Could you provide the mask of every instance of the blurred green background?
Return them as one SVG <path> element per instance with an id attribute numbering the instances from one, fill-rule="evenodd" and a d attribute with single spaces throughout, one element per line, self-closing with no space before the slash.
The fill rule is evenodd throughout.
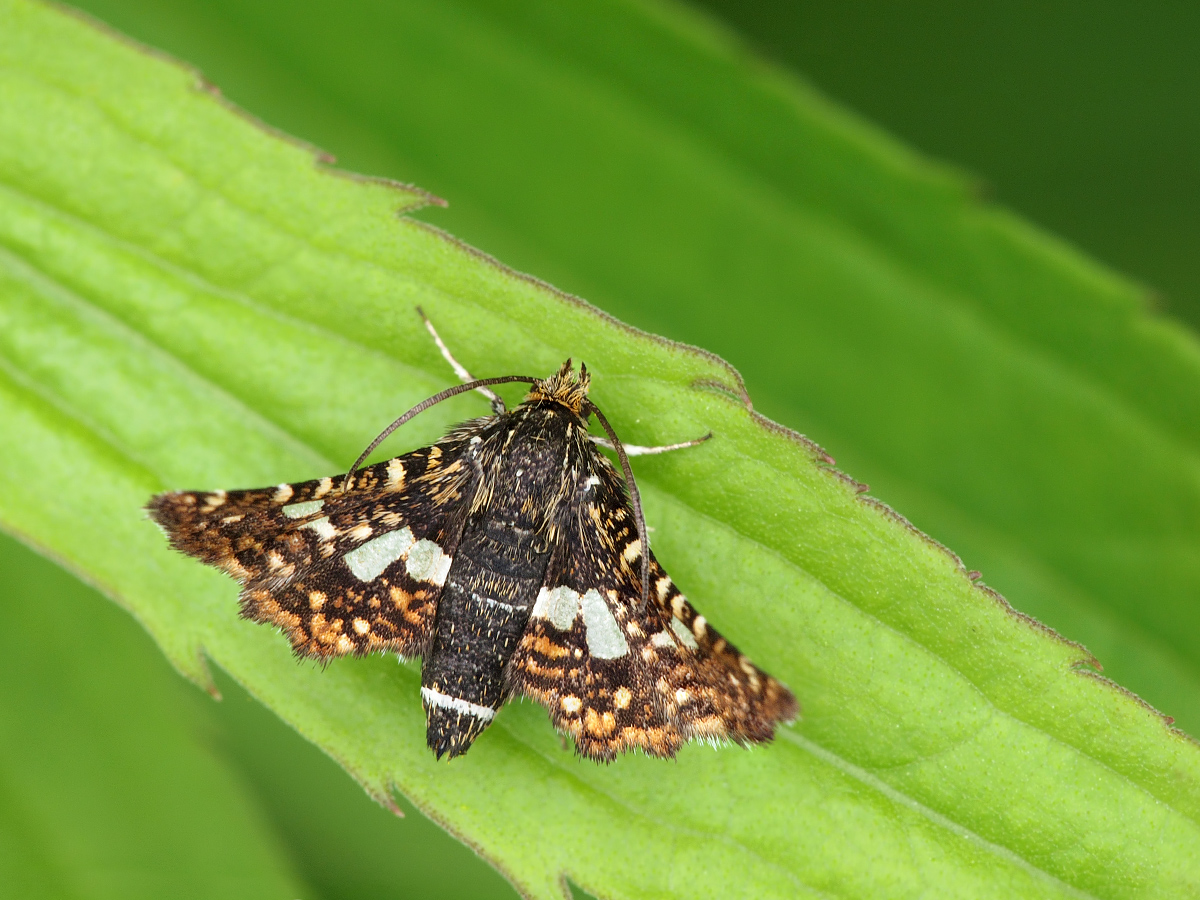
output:
<path id="1" fill-rule="evenodd" d="M 799 71 L 827 93 L 929 155 L 957 164 L 981 179 L 988 195 L 1148 286 L 1160 306 L 1195 326 L 1200 325 L 1200 108 L 1200 9 L 1193 3 L 1156 0 L 1147 3 L 1008 0 L 1000 3 L 958 4 L 937 0 L 891 3 L 875 0 L 853 3 L 702 0 L 700 4 L 733 25 L 766 55 Z"/>
<path id="2" fill-rule="evenodd" d="M 789 317 L 792 297 L 749 298 L 731 323 L 727 298 L 738 285 L 714 279 L 713 295 L 670 288 L 657 269 L 710 264 L 703 236 L 680 224 L 640 258 L 637 234 L 605 192 L 612 179 L 637 180 L 637 168 L 598 169 L 595 157 L 572 157 L 569 122 L 512 120 L 515 101 L 498 78 L 493 97 L 439 62 L 446 56 L 436 33 L 413 38 L 405 23 L 418 4 L 354 0 L 336 5 L 276 0 L 89 0 L 79 6 L 123 32 L 199 66 L 233 101 L 271 124 L 334 153 L 345 168 L 419 184 L 452 202 L 421 216 L 510 264 L 579 294 L 629 323 L 718 352 L 742 371 L 758 408 L 826 445 L 849 472 L 956 550 L 1014 603 L 1097 650 L 1113 678 L 1133 687 L 1196 732 L 1194 667 L 1171 648 L 1152 647 L 1156 672 L 1115 644 L 1106 655 L 1105 635 L 1130 625 L 1110 609 L 1103 621 L 1039 599 L 1038 592 L 996 563 L 932 503 L 921 507 L 910 484 L 956 464 L 935 445 L 906 469 L 842 427 L 814 398 L 799 396 L 786 359 L 801 317 Z M 974 173 L 994 198 L 1147 285 L 1162 308 L 1200 325 L 1200 159 L 1200 53 L 1200 10 L 1188 4 L 1013 3 L 1000 5 L 707 2 L 709 12 L 731 25 L 753 46 L 920 150 Z M 14 645 L 0 660 L 5 686 L 20 685 L 24 706 L 9 693 L 3 778 L 31 770 L 29 749 L 51 745 L 63 758 L 24 785 L 0 784 L 0 874 L 28 867 L 12 835 L 62 826 L 20 814 L 22 790 L 57 789 L 77 831 L 63 851 L 67 869 L 112 868 L 95 882 L 45 886 L 0 880 L 1 896 L 164 896 L 164 885 L 187 883 L 185 868 L 163 882 L 144 877 L 154 842 L 132 853 L 131 840 L 95 843 L 113 813 L 158 832 L 173 808 L 129 799 L 135 785 L 171 786 L 203 769 L 220 790 L 246 798 L 248 827 L 273 836 L 291 876 L 313 897 L 512 896 L 501 878 L 413 811 L 402 821 L 376 806 L 335 766 L 223 680 L 224 704 L 213 704 L 174 676 L 136 624 L 115 607 L 6 538 L 0 544 L 1 593 L 7 608 L 64 610 L 71 623 L 30 657 Z M 112 763 L 95 778 L 54 785 L 55 771 L 81 771 L 99 753 Z M 149 733 L 184 761 L 160 758 L 161 770 L 147 782 Z M 651 202 L 661 189 L 664 221 L 688 212 L 661 185 L 645 184 Z M 196 837 L 183 828 L 160 836 L 164 848 Z M 430 80 L 415 82 L 400 60 L 417 59 Z M 460 31 L 441 34 L 441 40 L 472 40 L 469 16 Z M 32 666 L 33 658 L 80 660 L 77 666 Z M 514 15 L 506 4 L 495 3 L 497 22 Z M 1170 642 L 1149 628 L 1143 638 Z"/>

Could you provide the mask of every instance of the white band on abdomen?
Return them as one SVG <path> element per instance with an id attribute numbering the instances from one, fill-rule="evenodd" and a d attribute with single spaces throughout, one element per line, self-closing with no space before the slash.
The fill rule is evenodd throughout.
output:
<path id="1" fill-rule="evenodd" d="M 421 692 L 423 699 L 432 706 L 453 710 L 460 713 L 465 713 L 485 721 L 489 721 L 494 717 L 496 710 L 461 699 L 452 697 L 427 687 L 422 687 Z"/>

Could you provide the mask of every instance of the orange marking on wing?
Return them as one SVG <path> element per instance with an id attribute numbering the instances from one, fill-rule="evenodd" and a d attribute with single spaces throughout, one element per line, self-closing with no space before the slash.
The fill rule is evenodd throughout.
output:
<path id="1" fill-rule="evenodd" d="M 540 635 L 532 642 L 532 649 L 549 659 L 557 659 L 568 655 L 568 649 L 551 641 L 546 635 Z"/>

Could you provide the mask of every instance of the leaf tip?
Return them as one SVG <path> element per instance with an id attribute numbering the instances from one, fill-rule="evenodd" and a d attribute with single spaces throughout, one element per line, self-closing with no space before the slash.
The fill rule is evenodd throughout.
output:
<path id="1" fill-rule="evenodd" d="M 223 696 L 216 684 L 209 664 L 207 652 L 203 646 L 196 646 L 192 656 L 192 665 L 184 665 L 182 660 L 177 661 L 168 653 L 168 658 L 182 675 L 202 689 L 214 700 L 219 702 L 223 700 Z"/>
<path id="2" fill-rule="evenodd" d="M 407 816 L 396 800 L 395 795 L 399 789 L 394 785 L 390 785 L 381 795 L 374 798 L 390 812 L 397 817 L 403 819 Z"/>

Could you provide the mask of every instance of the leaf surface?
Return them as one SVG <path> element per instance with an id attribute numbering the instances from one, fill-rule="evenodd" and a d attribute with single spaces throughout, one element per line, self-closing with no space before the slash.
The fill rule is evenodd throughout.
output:
<path id="1" fill-rule="evenodd" d="M 747 410 L 737 375 L 718 359 L 634 332 L 394 211 L 427 203 L 422 192 L 322 172 L 308 150 L 266 133 L 196 87 L 195 76 L 45 7 L 6 0 L 0 11 L 0 299 L 0 517 L 8 528 L 47 548 L 129 606 L 180 669 L 203 681 L 205 654 L 383 798 L 394 787 L 478 848 L 531 896 L 558 896 L 563 874 L 599 896 L 726 896 L 887 895 L 1132 897 L 1194 894 L 1200 887 L 1200 763 L 1195 746 L 1150 710 L 1089 672 L 1090 655 L 1021 617 L 969 578 L 961 563 L 831 469 L 818 449 Z M 548 371 L 571 354 L 596 373 L 594 396 L 629 442 L 658 443 L 713 430 L 714 442 L 638 466 L 657 553 L 706 616 L 799 695 L 806 719 L 769 748 L 746 752 L 689 748 L 675 765 L 629 757 L 605 769 L 573 759 L 532 704 L 509 706 L 465 760 L 437 765 L 424 748 L 417 668 L 382 659 L 340 660 L 323 671 L 294 664 L 280 637 L 236 619 L 233 584 L 171 553 L 139 508 L 162 487 L 236 487 L 338 472 L 395 413 L 451 381 L 411 309 L 420 302 L 476 375 Z M 926 234 L 899 264 L 863 239 L 901 229 L 837 201 L 841 225 L 776 209 L 767 235 L 801 252 L 798 283 L 829 297 L 853 283 L 890 326 L 863 335 L 831 317 L 800 368 L 879 359 L 896 337 L 942 347 L 918 379 L 962 380 L 979 371 L 943 347 L 968 345 L 999 374 L 997 398 L 1016 405 L 1056 389 L 1079 411 L 1091 397 L 1107 415 L 1065 420 L 1146 447 L 1149 468 L 1179 497 L 1190 498 L 1189 428 L 1148 403 L 1136 422 L 1110 411 L 1138 396 L 1132 338 L 1098 393 L 1098 365 L 1066 357 L 1063 337 L 1104 307 L 1081 287 L 1056 321 L 1029 324 L 1020 366 L 1002 339 L 1025 320 L 934 301 L 967 291 L 979 274 L 947 264 Z M 896 159 L 829 116 L 827 158 L 862 176 L 871 155 Z M 464 398 L 428 413 L 400 436 L 405 447 L 429 441 L 449 422 L 484 411 L 480 400 Z M 1040 263 L 1017 266 L 1035 298 L 1040 276 L 1092 285 L 1097 275 L 1036 246 Z M 892 436 L 903 444 L 938 434 L 933 410 Z M 1186 368 L 1190 344 L 1159 328 L 1150 339 L 1180 344 L 1161 366 Z M 927 177 L 913 215 L 955 187 Z M 503 31 L 481 14 L 463 35 L 485 43 Z M 664 27 L 647 35 L 710 52 L 703 40 Z M 1113 307 L 1134 315 L 1117 282 L 1102 282 Z M 949 239 L 971 251 L 969 222 Z M 1190 383 L 1181 378 L 1175 399 L 1188 409 Z"/>

